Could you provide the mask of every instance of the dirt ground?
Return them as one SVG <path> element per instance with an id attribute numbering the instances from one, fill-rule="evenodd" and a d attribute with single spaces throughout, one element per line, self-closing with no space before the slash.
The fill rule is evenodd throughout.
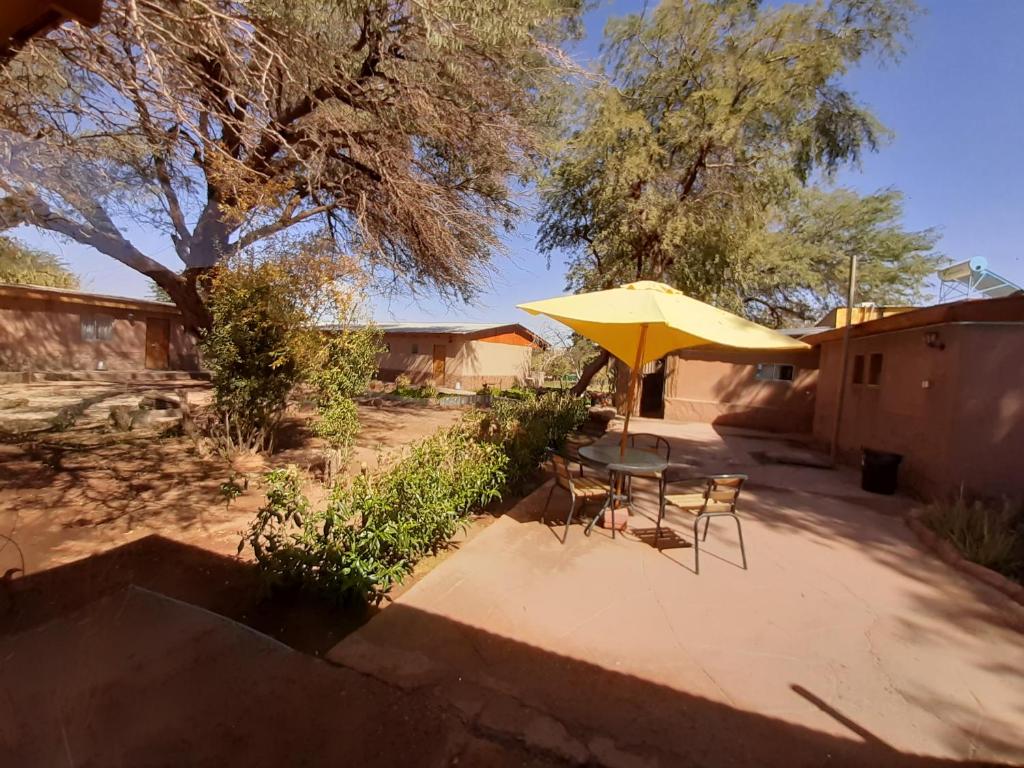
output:
<path id="1" fill-rule="evenodd" d="M 264 499 L 260 475 L 269 468 L 294 464 L 310 474 L 306 489 L 312 499 L 322 499 L 326 490 L 316 479 L 322 462 L 319 442 L 296 416 L 283 429 L 280 450 L 268 459 L 249 457 L 229 462 L 187 437 L 162 437 L 154 430 L 123 433 L 96 427 L 36 435 L 31 442 L 0 442 L 0 574 L 14 590 L 0 588 L 0 615 L 9 629 L 34 625 L 128 584 L 143 585 L 235 618 L 294 644 L 315 651 L 343 633 L 345 626 L 332 626 L 325 634 L 319 610 L 306 610 L 309 599 L 296 596 L 280 600 L 280 607 L 264 600 L 248 551 L 236 556 L 240 534 Z M 385 403 L 382 407 L 360 406 L 361 431 L 347 472 L 374 471 L 385 456 L 458 420 L 461 411 Z M 228 505 L 219 487 L 232 478 L 247 489 Z M 206 553 L 221 556 L 213 574 Z M 26 587 L 32 594 L 17 594 Z"/>

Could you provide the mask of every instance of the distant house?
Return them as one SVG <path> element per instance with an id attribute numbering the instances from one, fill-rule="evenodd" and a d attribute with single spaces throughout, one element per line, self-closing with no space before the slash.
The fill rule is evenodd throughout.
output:
<path id="1" fill-rule="evenodd" d="M 199 362 L 194 339 L 185 332 L 180 312 L 173 304 L 44 287 L 0 284 L 0 371 L 43 372 L 90 371 L 197 370 Z"/>
<path id="2" fill-rule="evenodd" d="M 475 391 L 485 385 L 505 387 L 525 382 L 531 371 L 531 361 L 534 350 L 548 347 L 545 341 L 521 324 L 440 323 L 378 323 L 383 332 L 386 349 L 380 360 L 379 374 L 382 380 L 393 381 L 400 375 L 408 376 L 414 383 L 432 383 L 437 386 Z"/>

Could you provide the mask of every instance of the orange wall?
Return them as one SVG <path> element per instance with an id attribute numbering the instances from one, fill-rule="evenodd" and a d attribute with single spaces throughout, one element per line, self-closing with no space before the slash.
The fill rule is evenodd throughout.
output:
<path id="1" fill-rule="evenodd" d="M 104 306 L 75 305 L 69 306 L 56 301 L 5 298 L 0 309 L 0 370 L 12 371 L 31 370 L 53 371 L 68 370 L 96 370 L 98 361 L 105 363 L 106 370 L 141 370 L 145 368 L 146 316 L 169 317 L 171 329 L 169 348 L 169 368 L 180 370 L 194 370 L 198 368 L 198 356 L 192 338 L 185 333 L 179 317 L 170 313 L 135 310 Z M 102 341 L 86 341 L 81 338 L 81 317 L 94 314 L 113 318 L 111 339 Z"/>
<path id="2" fill-rule="evenodd" d="M 667 358 L 665 392 L 665 419 L 681 421 L 691 421 L 790 432 L 810 431 L 812 426 L 818 362 L 816 350 L 768 353 L 687 351 L 675 353 Z M 762 381 L 755 378 L 757 363 L 777 363 L 794 365 L 794 381 Z"/>
<path id="3" fill-rule="evenodd" d="M 955 494 L 962 484 L 966 490 L 986 494 L 1024 495 L 1024 477 L 1020 458 L 1024 453 L 1024 325 L 1001 323 L 945 324 L 924 329 L 916 328 L 851 339 L 850 358 L 839 445 L 843 458 L 857 462 L 862 446 L 904 454 L 900 471 L 901 485 L 927 497 Z M 841 341 L 823 343 L 814 430 L 815 439 L 825 446 L 830 441 L 836 410 L 841 354 Z M 853 358 L 860 353 L 866 357 L 874 352 L 884 355 L 879 387 L 852 383 Z M 938 331 L 943 350 L 925 345 L 925 331 Z"/>

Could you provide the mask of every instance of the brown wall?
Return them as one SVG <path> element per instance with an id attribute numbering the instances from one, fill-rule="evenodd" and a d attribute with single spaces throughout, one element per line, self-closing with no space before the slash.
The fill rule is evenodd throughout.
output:
<path id="1" fill-rule="evenodd" d="M 0 370 L 10 371 L 33 370 L 47 371 L 96 370 L 98 361 L 104 361 L 107 370 L 143 370 L 145 366 L 146 316 L 168 318 L 170 325 L 169 368 L 177 370 L 198 370 L 198 355 L 192 339 L 184 330 L 180 319 L 175 310 L 149 307 L 133 309 L 106 305 L 102 306 L 84 303 L 68 304 L 58 298 L 50 299 L 4 297 L 0 305 Z M 81 334 L 82 315 L 100 315 L 112 318 L 111 339 L 85 342 Z"/>
<path id="2" fill-rule="evenodd" d="M 818 355 L 816 350 L 768 353 L 739 351 L 694 351 L 673 353 L 666 359 L 665 406 L 664 418 L 679 421 L 693 421 L 787 432 L 809 432 L 812 426 L 817 378 Z M 757 363 L 777 363 L 794 365 L 794 381 L 762 381 L 755 378 Z"/>
<path id="3" fill-rule="evenodd" d="M 529 373 L 533 348 L 517 342 L 513 344 L 497 342 L 493 339 L 471 339 L 459 334 L 417 334 L 390 332 L 383 335 L 390 350 L 381 357 L 379 374 L 382 380 L 392 381 L 400 375 L 406 375 L 415 383 L 433 383 L 439 386 L 475 390 L 485 385 L 505 387 L 523 382 Z M 433 349 L 435 345 L 443 345 L 446 352 L 444 381 L 435 381 L 433 373 Z M 414 344 L 418 351 L 413 353 Z"/>
<path id="4" fill-rule="evenodd" d="M 930 497 L 955 493 L 962 483 L 967 490 L 989 494 L 1024 495 L 1024 477 L 1020 458 L 1024 452 L 1024 328 L 1020 324 L 981 323 L 975 324 L 947 324 L 926 328 L 914 328 L 852 339 L 839 446 L 844 459 L 856 461 L 862 446 L 904 454 L 900 470 L 901 486 Z M 835 340 L 822 343 L 814 436 L 823 445 L 830 440 L 835 416 L 841 356 L 841 341 Z M 854 356 L 882 353 L 883 365 L 879 387 L 852 383 Z M 925 342 L 926 332 L 937 332 L 943 348 L 929 347 Z"/>

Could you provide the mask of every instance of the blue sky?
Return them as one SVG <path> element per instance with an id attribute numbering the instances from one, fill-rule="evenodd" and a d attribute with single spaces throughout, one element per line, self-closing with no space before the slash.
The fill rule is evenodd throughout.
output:
<path id="1" fill-rule="evenodd" d="M 925 13 L 916 20 L 906 55 L 900 63 L 881 68 L 872 63 L 850 74 L 846 82 L 896 136 L 858 168 L 841 171 L 836 182 L 866 193 L 891 185 L 905 192 L 905 225 L 916 230 L 934 226 L 941 233 L 940 250 L 955 261 L 983 255 L 993 270 L 1024 285 L 1024 253 L 1019 232 L 1024 221 L 1024 12 L 1024 0 L 936 0 L 921 3 Z M 452 306 L 425 295 L 416 301 L 370 301 L 377 320 L 424 320 L 448 318 L 470 321 L 522 322 L 543 333 L 549 326 L 514 309 L 516 303 L 563 293 L 564 263 L 556 257 L 548 270 L 546 257 L 536 251 L 534 226 L 528 217 L 507 241 L 508 255 L 495 260 L 490 285 L 473 304 Z M 84 289 L 130 296 L 145 296 L 149 281 L 88 248 L 22 229 L 17 236 L 62 256 L 81 275 Z M 606 18 L 640 9 L 642 2 L 600 2 L 586 17 L 587 37 L 573 51 L 584 62 L 595 57 Z M 144 251 L 178 267 L 168 241 L 133 230 L 132 238 Z"/>

